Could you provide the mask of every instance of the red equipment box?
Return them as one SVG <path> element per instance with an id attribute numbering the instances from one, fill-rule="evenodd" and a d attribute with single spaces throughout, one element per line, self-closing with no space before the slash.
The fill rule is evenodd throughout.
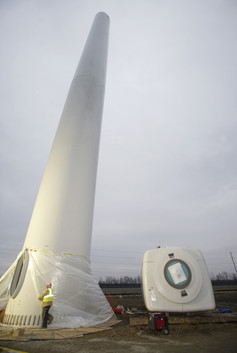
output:
<path id="1" fill-rule="evenodd" d="M 168 325 L 168 320 L 165 314 L 157 313 L 150 313 L 149 316 L 149 327 L 151 331 L 160 331 L 164 333 L 166 336 L 169 332 Z"/>

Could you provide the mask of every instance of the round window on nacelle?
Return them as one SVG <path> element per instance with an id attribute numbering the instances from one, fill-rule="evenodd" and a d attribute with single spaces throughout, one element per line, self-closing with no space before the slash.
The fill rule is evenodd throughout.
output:
<path id="1" fill-rule="evenodd" d="M 25 250 L 20 257 L 17 262 L 14 274 L 12 280 L 10 290 L 10 294 L 12 298 L 15 298 L 19 292 L 23 284 L 27 270 L 28 265 L 29 261 L 29 257 L 28 250 Z"/>
<path id="2" fill-rule="evenodd" d="M 169 261 L 168 261 L 164 269 L 164 275 L 166 279 L 170 286 L 177 289 L 183 289 L 187 287 L 190 283 L 192 278 L 192 274 L 190 268 L 187 263 L 180 259 L 174 259 Z"/>

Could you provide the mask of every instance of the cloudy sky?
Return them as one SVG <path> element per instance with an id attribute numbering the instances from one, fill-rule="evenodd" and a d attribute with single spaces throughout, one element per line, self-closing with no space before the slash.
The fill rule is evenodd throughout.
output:
<path id="1" fill-rule="evenodd" d="M 158 246 L 177 246 L 198 248 L 204 252 L 210 272 L 235 271 L 230 256 L 231 251 L 237 263 L 237 53 L 237 1 L 231 0 L 0 0 L 0 98 L 0 120 L 1 220 L 0 271 L 6 270 L 22 247 L 43 173 L 72 78 L 96 12 L 105 11 L 111 18 L 111 27 L 106 90 L 99 159 L 92 243 L 92 267 L 96 277 L 140 274 L 143 252 Z"/>

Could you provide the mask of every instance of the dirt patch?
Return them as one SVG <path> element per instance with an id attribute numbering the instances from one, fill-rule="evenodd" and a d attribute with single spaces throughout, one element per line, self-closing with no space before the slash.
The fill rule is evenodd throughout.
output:
<path id="1" fill-rule="evenodd" d="M 173 353 L 200 352 L 204 353 L 231 352 L 235 353 L 237 345 L 236 325 L 232 324 L 227 324 L 215 325 L 211 324 L 190 326 L 179 325 L 171 326 L 169 335 L 165 336 L 158 332 L 152 334 L 147 327 L 135 327 L 131 328 L 127 320 L 123 320 L 123 322 L 119 324 L 109 331 L 86 335 L 80 338 L 60 341 L 40 341 L 18 342 L 2 342 L 1 346 L 9 347 L 31 353 L 72 352 L 88 353 L 95 352 L 105 352 L 109 353 L 120 352 L 130 352 Z"/>
<path id="2" fill-rule="evenodd" d="M 170 334 L 166 336 L 159 332 L 151 333 L 148 326 L 130 326 L 129 321 L 129 317 L 124 316 L 120 323 L 114 326 L 111 330 L 85 335 L 83 337 L 58 341 L 48 340 L 22 342 L 14 341 L 1 341 L 0 346 L 12 348 L 31 353 L 74 352 L 86 353 L 97 352 L 115 353 L 116 352 L 129 352 L 170 353 L 197 353 L 195 352 L 209 353 L 216 352 L 235 353 L 237 345 L 237 324 L 231 323 L 226 323 L 216 324 L 210 323 L 190 325 L 184 324 L 169 325 Z M 237 292 L 219 292 L 215 293 L 217 306 L 219 308 L 231 309 L 233 311 L 237 312 Z M 126 308 L 136 307 L 141 311 L 144 307 L 143 301 L 141 295 L 119 295 L 116 299 L 118 303 Z"/>

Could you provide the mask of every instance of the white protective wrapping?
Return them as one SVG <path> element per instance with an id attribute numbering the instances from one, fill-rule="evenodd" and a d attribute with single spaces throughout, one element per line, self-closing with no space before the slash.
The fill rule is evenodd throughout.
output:
<path id="1" fill-rule="evenodd" d="M 54 316 L 54 322 L 52 327 L 69 327 L 92 326 L 107 321 L 113 314 L 112 310 L 101 289 L 91 273 L 90 265 L 87 258 L 80 256 L 76 256 L 68 254 L 56 254 L 37 251 L 38 252 L 30 251 L 30 257 L 32 277 L 34 280 L 34 284 L 36 291 L 40 294 L 45 288 L 45 278 L 49 279 L 53 284 L 54 296 L 54 302 L 50 313 Z"/>
<path id="2" fill-rule="evenodd" d="M 29 257 L 29 261 L 24 282 L 25 291 L 20 291 L 15 300 L 10 297 L 9 290 L 14 271 L 9 269 L 9 274 L 0 284 L 1 292 L 5 290 L 5 297 L 3 298 L 3 306 L 9 300 L 8 306 L 7 315 L 12 315 L 8 308 L 12 307 L 12 314 L 19 315 L 19 317 L 27 317 L 26 323 L 30 314 L 30 306 L 38 302 L 38 310 L 34 313 L 38 316 L 41 316 L 41 303 L 37 298 L 45 289 L 45 280 L 51 281 L 53 285 L 54 297 L 53 305 L 49 312 L 54 316 L 53 324 L 49 327 L 56 328 L 66 327 L 68 328 L 93 326 L 106 321 L 113 315 L 113 311 L 95 279 L 93 277 L 88 259 L 82 256 L 77 255 L 54 253 L 48 251 L 28 250 Z M 21 308 L 18 314 L 17 309 L 17 302 L 28 298 L 29 306 L 25 310 Z"/>

